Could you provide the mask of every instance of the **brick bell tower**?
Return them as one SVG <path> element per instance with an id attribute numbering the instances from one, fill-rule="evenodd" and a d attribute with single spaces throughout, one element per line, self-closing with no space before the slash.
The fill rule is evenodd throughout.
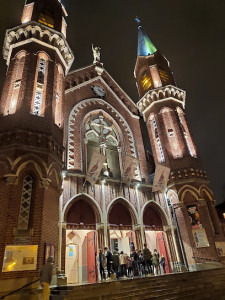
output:
<path id="1" fill-rule="evenodd" d="M 26 278 L 38 275 L 38 270 L 44 262 L 46 250 L 55 256 L 55 261 L 57 264 L 59 201 L 61 191 L 62 177 L 63 134 L 64 124 L 62 114 L 62 107 L 64 99 L 64 79 L 70 68 L 74 58 L 66 40 L 66 25 L 65 18 L 67 14 L 61 2 L 57 0 L 28 0 L 25 4 L 22 16 L 21 25 L 6 31 L 3 52 L 8 68 L 0 102 L 0 195 L 1 207 L 0 230 L 0 263 L 1 267 L 0 280 L 15 278 Z M 24 245 L 37 247 L 37 255 L 30 253 L 30 263 L 19 262 L 17 250 Z M 12 246 L 10 259 L 8 245 Z M 22 283 L 17 280 L 18 287 Z"/>
<path id="2" fill-rule="evenodd" d="M 190 269 L 200 268 L 204 264 L 214 260 L 219 261 L 217 249 L 224 238 L 219 220 L 214 207 L 215 201 L 214 196 L 209 187 L 209 182 L 206 176 L 206 172 L 202 169 L 202 165 L 185 116 L 185 99 L 186 93 L 177 87 L 167 59 L 156 48 L 144 31 L 138 20 L 138 55 L 134 72 L 137 83 L 140 99 L 137 106 L 146 123 L 152 148 L 155 164 L 160 164 L 169 167 L 171 170 L 168 188 L 165 195 L 171 206 L 172 214 L 177 218 L 183 251 L 183 258 L 188 264 Z"/>

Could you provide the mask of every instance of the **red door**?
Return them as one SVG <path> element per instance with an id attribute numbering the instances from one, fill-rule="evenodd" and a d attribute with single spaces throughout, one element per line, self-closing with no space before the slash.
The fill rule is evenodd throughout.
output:
<path id="1" fill-rule="evenodd" d="M 88 278 L 88 283 L 96 283 L 97 279 L 97 270 L 96 257 L 97 253 L 96 248 L 97 248 L 96 243 L 96 232 L 94 231 L 87 233 L 87 260 Z"/>
<path id="2" fill-rule="evenodd" d="M 166 273 L 171 273 L 171 268 L 170 261 L 167 248 L 166 242 L 166 238 L 164 232 L 161 232 L 157 233 L 157 239 L 159 248 L 160 258 L 162 255 L 163 254 L 165 258 L 165 267 Z"/>

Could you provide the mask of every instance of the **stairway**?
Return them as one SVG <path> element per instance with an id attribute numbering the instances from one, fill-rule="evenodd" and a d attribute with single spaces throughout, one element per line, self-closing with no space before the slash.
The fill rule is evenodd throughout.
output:
<path id="1" fill-rule="evenodd" d="M 166 300 L 178 299 L 181 300 L 199 300 L 203 299 L 220 300 L 225 300 L 225 268 L 217 269 L 194 272 L 174 274 L 142 278 L 124 280 L 105 282 L 96 284 L 92 284 L 73 287 L 60 287 L 51 291 L 51 300 L 132 300 L 145 300 L 149 299 Z"/>

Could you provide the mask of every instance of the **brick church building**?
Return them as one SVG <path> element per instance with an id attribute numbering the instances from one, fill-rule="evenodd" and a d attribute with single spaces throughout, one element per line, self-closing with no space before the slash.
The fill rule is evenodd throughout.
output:
<path id="1" fill-rule="evenodd" d="M 66 10 L 59 0 L 27 0 L 22 15 L 21 24 L 6 31 L 3 54 L 8 67 L 0 102 L 0 257 L 0 290 L 9 290 L 37 277 L 40 269 L 48 256 L 52 255 L 61 272 L 65 272 L 68 283 L 73 284 L 97 281 L 96 256 L 98 249 L 107 246 L 112 250 L 118 249 L 129 254 L 132 248 L 142 249 L 145 242 L 151 251 L 157 250 L 166 257 L 167 271 L 194 270 L 210 267 L 225 257 L 225 237 L 214 206 L 215 200 L 188 125 L 185 113 L 185 91 L 177 87 L 167 59 L 153 44 L 139 23 L 138 28 L 138 53 L 134 72 L 140 99 L 136 105 L 104 68 L 97 47 L 93 47 L 94 60 L 93 64 L 74 71 L 70 71 L 74 58 L 66 38 Z M 91 185 L 85 178 L 94 152 L 103 153 L 106 159 L 97 182 Z M 167 167 L 171 171 L 166 189 L 153 191 L 153 179 L 156 166 Z M 126 157 L 132 158 L 138 163 L 130 181 L 124 181 L 122 176 Z M 146 130 L 150 142 L 152 154 L 146 146 L 146 135 L 141 134 Z"/>

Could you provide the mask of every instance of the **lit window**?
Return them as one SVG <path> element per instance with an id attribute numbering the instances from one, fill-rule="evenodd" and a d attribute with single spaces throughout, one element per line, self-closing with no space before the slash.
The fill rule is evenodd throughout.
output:
<path id="1" fill-rule="evenodd" d="M 169 80 L 169 75 L 163 70 L 159 69 L 159 73 L 161 78 L 164 83 L 167 83 Z"/>
<path id="2" fill-rule="evenodd" d="M 151 80 L 149 76 L 146 75 L 148 74 L 145 74 L 142 79 L 142 85 L 145 91 L 149 89 L 152 85 L 152 84 Z"/>
<path id="3" fill-rule="evenodd" d="M 53 13 L 44 14 L 46 13 L 41 13 L 38 21 L 43 24 L 49 27 L 54 28 L 54 18 L 52 14 Z"/>
<path id="4" fill-rule="evenodd" d="M 225 219 L 225 213 L 223 213 L 223 219 Z"/>

